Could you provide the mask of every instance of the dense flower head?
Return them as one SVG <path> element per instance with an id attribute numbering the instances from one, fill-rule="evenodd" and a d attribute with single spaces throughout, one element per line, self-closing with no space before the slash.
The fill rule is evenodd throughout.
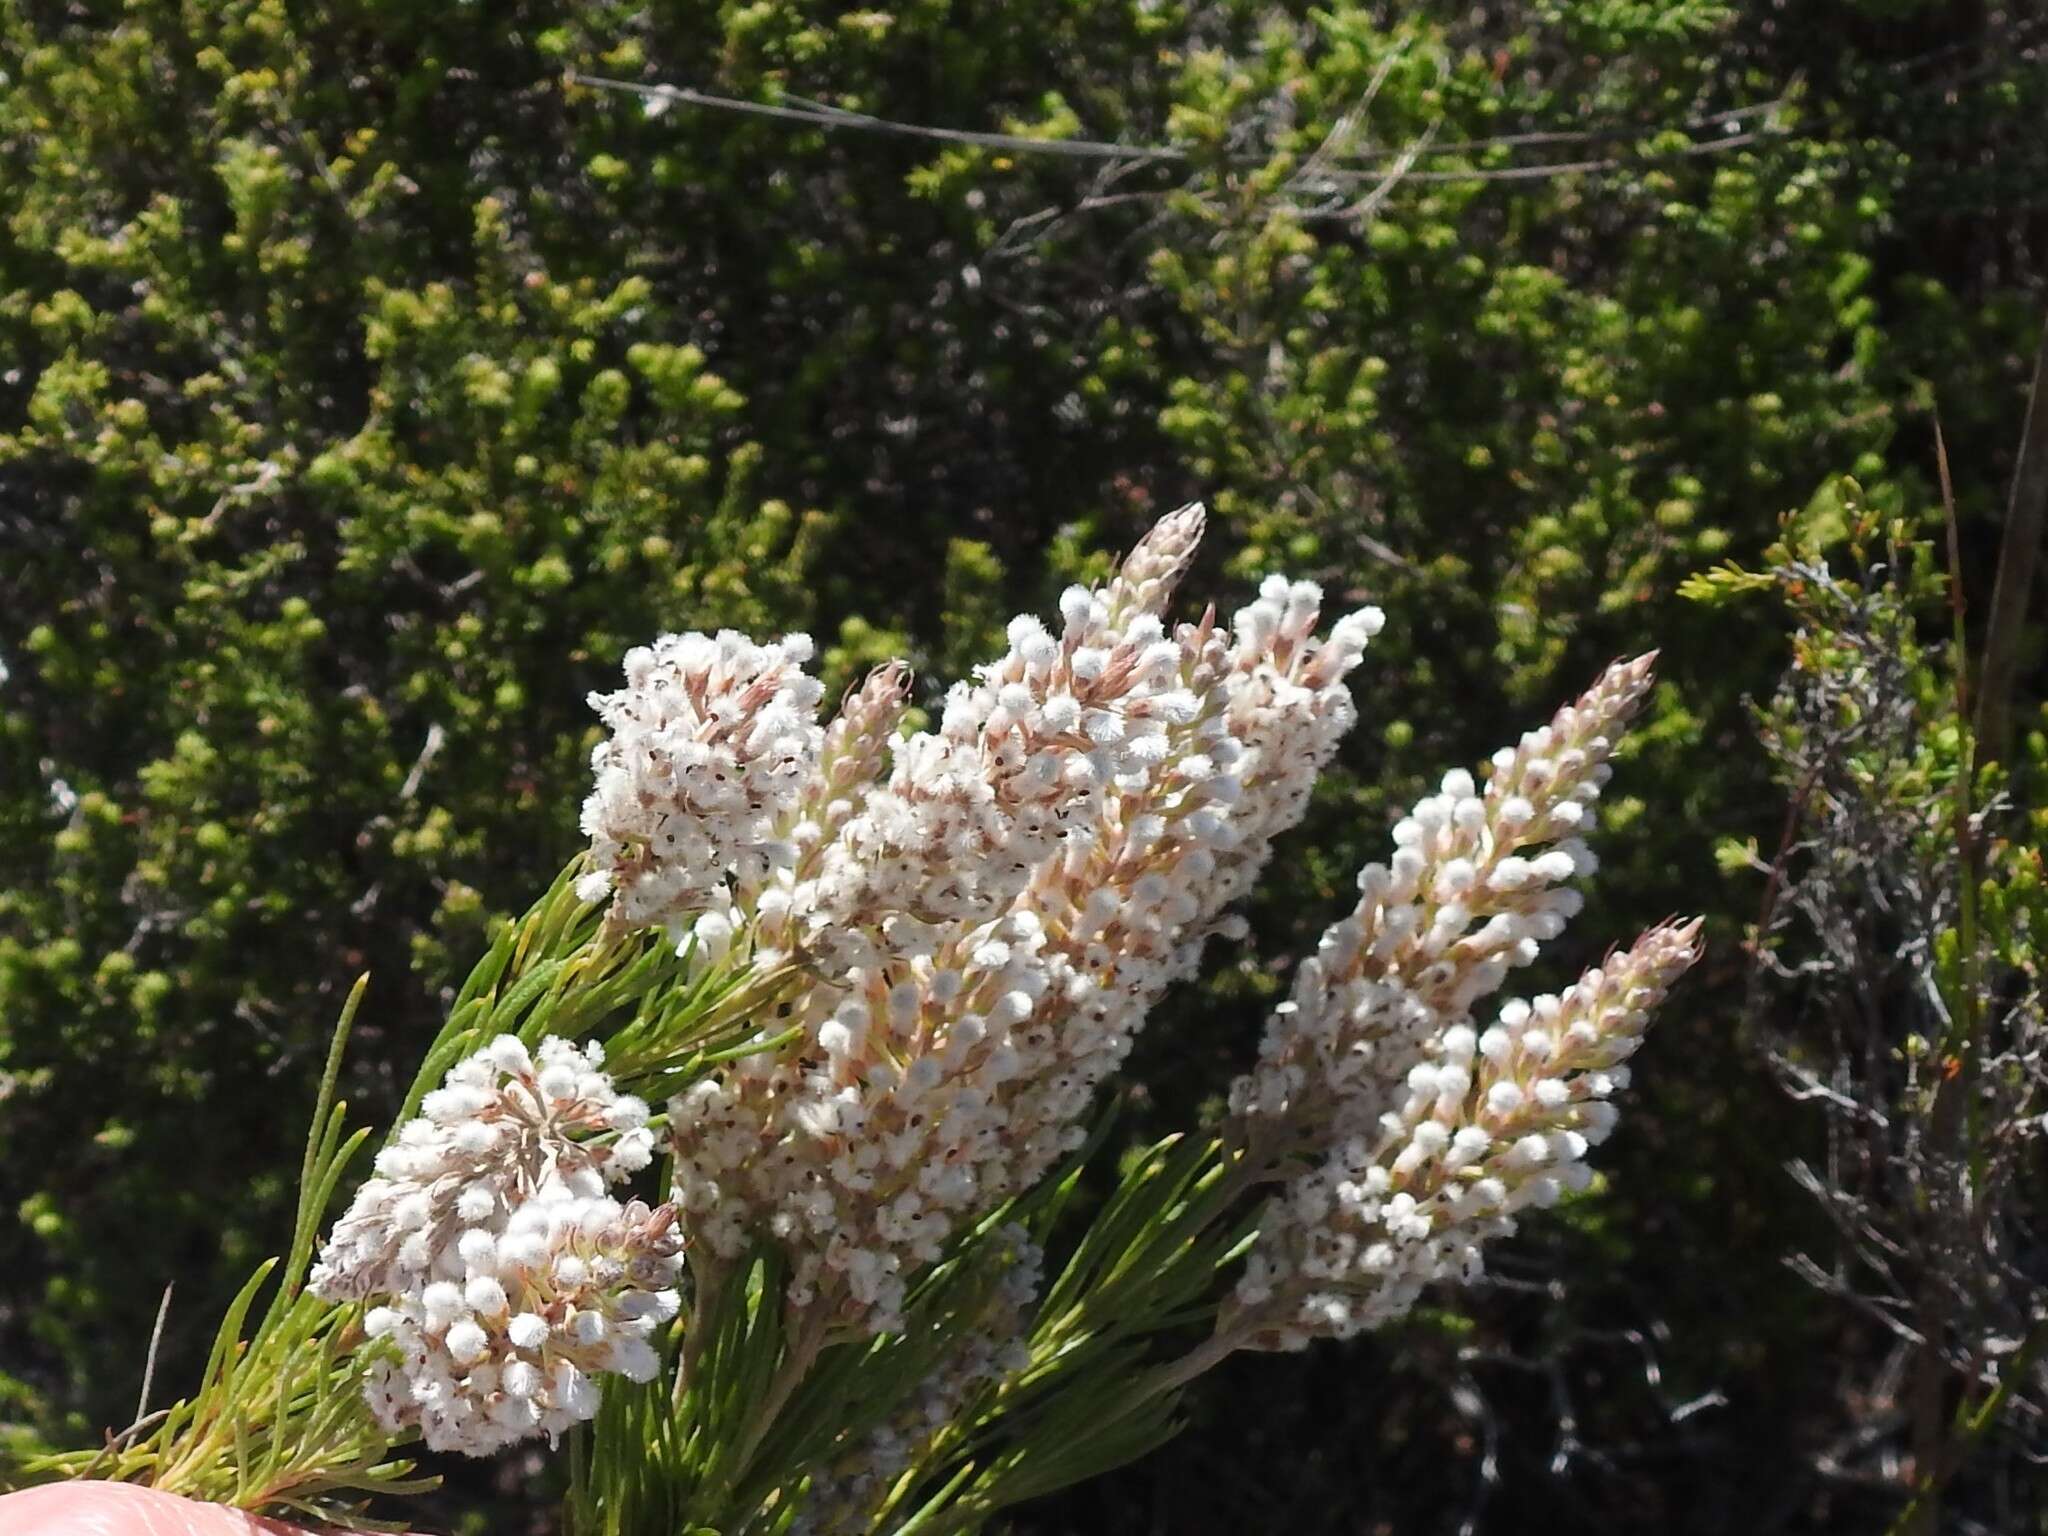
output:
<path id="1" fill-rule="evenodd" d="M 1653 1009 L 1700 953 L 1698 921 L 1656 927 L 1560 994 L 1507 1002 L 1484 1032 L 1458 1022 L 1439 1031 L 1401 1081 L 1398 1097 L 1374 1125 L 1338 1140 L 1313 1170 L 1292 1179 L 1264 1211 L 1259 1235 L 1222 1326 L 1245 1329 L 1254 1347 L 1298 1348 L 1317 1337 L 1348 1337 L 1403 1316 L 1432 1281 L 1474 1279 L 1483 1269 L 1483 1243 L 1511 1233 L 1518 1210 L 1545 1206 L 1591 1182 L 1586 1153 L 1609 1136 L 1617 1118 L 1612 1096 L 1628 1086 L 1628 1066 Z"/>
<path id="2" fill-rule="evenodd" d="M 1382 610 L 1370 606 L 1339 618 L 1326 639 L 1315 634 L 1323 595 L 1317 584 L 1273 575 L 1262 581 L 1257 600 L 1234 614 L 1222 691 L 1230 736 L 1244 745 L 1240 799 L 1231 816 L 1237 833 L 1233 846 L 1222 853 L 1205 897 L 1211 917 L 1251 891 L 1270 856 L 1274 838 L 1303 817 L 1316 781 L 1357 717 L 1346 679 L 1384 623 Z"/>
<path id="3" fill-rule="evenodd" d="M 987 920 L 1000 914 L 1072 829 L 1092 827 L 1121 790 L 1146 780 L 1169 758 L 1174 732 L 1199 717 L 1203 701 L 1191 685 L 1186 643 L 1168 631 L 1161 612 L 1201 526 L 1199 508 L 1165 519 L 1125 562 L 1140 578 L 1114 581 L 1100 592 L 1073 586 L 1062 597 L 1058 632 L 1028 614 L 1010 621 L 1005 654 L 947 692 L 938 730 L 919 732 L 894 746 L 891 769 L 828 850 L 817 883 L 797 899 L 817 934 L 870 934 L 886 949 L 916 945 L 932 923 Z M 842 947 L 849 960 L 868 957 Z"/>
<path id="4" fill-rule="evenodd" d="M 1585 1153 L 1612 1130 L 1616 1093 L 1651 1009 L 1699 953 L 1697 924 L 1660 926 L 1560 996 L 1508 1002 L 1484 1031 L 1473 1023 L 1474 1005 L 1497 992 L 1512 968 L 1528 965 L 1579 909 L 1580 895 L 1565 883 L 1596 867 L 1585 840 L 1619 735 L 1651 685 L 1651 656 L 1611 666 L 1588 692 L 1490 761 L 1482 780 L 1456 770 L 1394 826 L 1392 858 L 1361 870 L 1357 907 L 1326 932 L 1265 1031 L 1257 1065 L 1231 1089 L 1232 1137 L 1253 1175 L 1280 1180 L 1222 1326 L 1257 1347 L 1295 1348 L 1318 1336 L 1344 1337 L 1402 1316 L 1429 1282 L 1478 1275 L 1485 1241 L 1512 1231 L 1515 1211 L 1585 1185 Z"/>
<path id="5" fill-rule="evenodd" d="M 648 1164 L 652 1145 L 646 1104 L 614 1090 L 599 1047 L 549 1038 L 534 1053 L 506 1034 L 455 1066 L 377 1159 L 376 1175 L 361 1186 L 309 1276 L 309 1288 L 328 1299 L 369 1298 L 365 1333 L 386 1345 L 366 1382 L 369 1404 L 387 1430 L 417 1429 L 431 1447 L 484 1455 L 532 1434 L 555 1435 L 596 1411 L 596 1376 L 609 1371 L 649 1380 L 658 1366 L 649 1333 L 676 1311 L 682 1237 L 673 1207 L 618 1202 L 607 1187 Z"/>
<path id="6" fill-rule="evenodd" d="M 1372 1126 L 1426 1044 L 1499 989 L 1511 969 L 1528 965 L 1579 909 L 1582 898 L 1567 882 L 1591 873 L 1598 864 L 1586 842 L 1620 733 L 1649 689 L 1653 656 L 1612 665 L 1588 692 L 1489 761 L 1481 781 L 1454 769 L 1393 828 L 1393 857 L 1360 871 L 1358 905 L 1325 933 L 1265 1032 L 1256 1068 L 1233 1085 L 1231 1101 L 1238 1138 L 1267 1151 L 1319 1145 Z"/>
<path id="7" fill-rule="evenodd" d="M 1057 630 L 1027 616 L 1011 622 L 1007 653 L 949 694 L 939 728 L 895 743 L 888 772 L 827 800 L 849 806 L 835 834 L 762 895 L 758 929 L 807 960 L 818 980 L 798 1007 L 809 1038 L 797 1051 L 746 1058 L 671 1103 L 677 1201 L 710 1254 L 734 1258 L 764 1229 L 792 1253 L 794 1304 L 824 1298 L 848 1320 L 876 1330 L 897 1326 L 906 1283 L 964 1222 L 1035 1182 L 1079 1137 L 1094 1089 L 1124 1060 L 1151 1004 L 1194 966 L 1225 905 L 1265 860 L 1272 838 L 1301 815 L 1312 780 L 1356 715 L 1344 683 L 1380 618 L 1370 609 L 1316 638 L 1320 594 L 1308 583 L 1269 582 L 1226 634 L 1210 616 L 1168 629 L 1162 613 L 1201 533 L 1200 509 L 1185 509 L 1154 529 L 1104 588 L 1068 590 Z"/>
<path id="8" fill-rule="evenodd" d="M 391 1354 L 372 1365 L 365 1392 L 378 1421 L 391 1432 L 417 1427 L 430 1448 L 483 1456 L 538 1433 L 553 1438 L 596 1413 L 599 1376 L 610 1371 L 644 1382 L 658 1374 L 659 1358 L 649 1334 L 677 1312 L 681 1242 L 673 1208 L 574 1195 L 553 1185 L 519 1208 L 501 1230 L 484 1224 L 465 1228 L 459 1241 L 460 1273 L 391 1297 L 365 1314 L 364 1327 L 370 1338 L 389 1341 Z"/>
<path id="9" fill-rule="evenodd" d="M 822 686 L 801 669 L 813 651 L 809 637 L 798 633 L 761 645 L 734 631 L 669 635 L 626 654 L 626 688 L 589 699 L 610 732 L 593 752 L 594 787 L 583 808 L 582 828 L 591 839 L 590 868 L 578 892 L 593 901 L 613 892 L 617 915 L 628 924 L 677 924 L 692 913 L 729 908 L 729 885 L 756 886 L 796 857 L 782 827 L 814 776 L 824 735 L 816 717 Z"/>

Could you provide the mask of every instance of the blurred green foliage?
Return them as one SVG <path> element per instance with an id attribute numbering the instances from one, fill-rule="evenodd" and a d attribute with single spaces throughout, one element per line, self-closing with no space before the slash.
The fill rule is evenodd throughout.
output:
<path id="1" fill-rule="evenodd" d="M 581 702 L 630 644 L 667 627 L 814 628 L 835 689 L 902 649 L 938 683 L 1161 509 L 1200 494 L 1218 513 L 1208 574 L 1240 587 L 1277 565 L 1390 613 L 1359 688 L 1365 723 L 1254 914 L 1258 939 L 1158 1021 L 1141 1064 L 1152 1122 L 1187 1119 L 1247 1053 L 1261 1010 L 1421 778 L 1498 746 L 1621 651 L 1662 644 L 1666 683 L 1622 773 L 1593 933 L 1688 908 L 1722 919 L 1719 988 L 1740 982 L 1732 940 L 1758 894 L 1716 867 L 1715 839 L 1769 834 L 1779 815 L 1738 701 L 1778 672 L 1781 636 L 1673 598 L 1686 575 L 1766 545 L 1782 511 L 1846 470 L 1880 509 L 1925 508 L 1928 404 L 1944 409 L 1973 573 L 1987 569 L 2034 332 L 2043 86 L 2022 12 L 1902 0 L 1773 5 L 1522 0 L 1484 6 L 923 0 L 859 11 L 798 0 L 714 6 L 0 0 L 0 957 L 0 1418 L 71 1441 L 127 1421 L 159 1292 L 178 1281 L 158 1380 L 189 1377 L 225 1296 L 289 1225 L 290 1177 L 328 1023 L 356 973 L 373 973 L 346 1089 L 367 1116 L 389 1109 L 466 963 L 571 851 L 594 723 Z M 1231 1365 L 1214 1399 L 1255 1391 L 1270 1412 L 1220 1416 L 1043 1529 L 1437 1529 L 1483 1499 L 1491 1444 L 1516 1513 L 1700 1531 L 1801 1501 L 1811 1405 L 1830 1391 L 1827 1320 L 1777 1262 L 1798 1211 L 1777 1164 L 1799 1130 L 1740 1047 L 1711 973 L 1661 1027 L 1607 1190 L 1518 1255 L 1570 1293 L 1509 1293 L 1359 1350 Z M 1037 138 L 1177 146 L 1172 158 L 1056 156 L 640 101 L 576 79 L 590 75 Z M 1661 1409 L 1711 1388 L 1732 1401 L 1670 1425 Z"/>

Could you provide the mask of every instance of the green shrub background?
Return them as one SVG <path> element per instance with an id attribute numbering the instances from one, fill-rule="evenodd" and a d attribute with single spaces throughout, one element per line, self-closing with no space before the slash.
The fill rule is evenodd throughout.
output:
<path id="1" fill-rule="evenodd" d="M 1624 767 L 1580 955 L 1669 910 L 1707 910 L 1717 947 L 1651 1046 L 1605 1188 L 1506 1256 L 1523 1281 L 1354 1348 L 1232 1364 L 1175 1447 L 1024 1522 L 1041 1531 L 1296 1531 L 1596 1528 L 1716 1532 L 1768 1514 L 1792 1529 L 1870 1529 L 1871 1508 L 1817 1491 L 1803 1471 L 1827 1425 L 1842 1326 L 1778 1262 L 1810 1220 L 1779 1164 L 1813 1129 L 1783 1105 L 1739 1037 L 1740 931 L 1760 892 L 1716 863 L 1720 839 L 1773 838 L 1779 818 L 1740 703 L 1783 665 L 1782 635 L 1677 601 L 1686 574 L 1757 550 L 1836 473 L 1855 473 L 1875 505 L 1925 512 L 1936 404 L 1956 463 L 1968 578 L 1989 570 L 2040 312 L 2045 86 L 2025 11 L 1902 0 L 1277 5 L 1169 0 L 571 5 L 0 0 L 0 1256 L 0 1414 L 15 1442 L 86 1442 L 129 1421 L 158 1295 L 174 1280 L 158 1394 L 190 1378 L 223 1298 L 280 1238 L 320 1051 L 346 985 L 373 973 L 348 1087 L 361 1116 L 387 1112 L 467 962 L 572 852 L 594 721 L 582 702 L 631 644 L 670 627 L 809 628 L 835 691 L 888 653 L 913 657 L 925 698 L 987 649 L 1006 617 L 1104 563 L 1157 513 L 1199 495 L 1216 515 L 1196 588 L 1239 597 L 1268 568 L 1313 576 L 1390 614 L 1358 686 L 1364 721 L 1253 914 L 1257 936 L 1153 1022 L 1131 1129 L 1205 1113 L 1301 953 L 1424 778 L 1510 739 L 1619 652 L 1662 645 L 1665 683 Z M 1133 166 L 638 103 L 572 74 L 816 102 L 916 123 L 1185 148 L 1184 157 Z M 1671 1423 L 1668 1408 L 1714 1390 L 1728 1398 Z"/>

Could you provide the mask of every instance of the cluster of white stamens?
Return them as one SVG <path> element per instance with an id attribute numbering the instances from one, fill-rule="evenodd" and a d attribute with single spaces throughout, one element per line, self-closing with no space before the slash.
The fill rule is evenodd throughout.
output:
<path id="1" fill-rule="evenodd" d="M 620 1205 L 606 1186 L 648 1165 L 652 1144 L 644 1102 L 615 1092 L 598 1048 L 548 1038 L 535 1059 L 509 1034 L 457 1065 L 385 1150 L 326 1244 L 309 1278 L 310 1289 L 329 1299 L 370 1298 L 364 1331 L 385 1346 L 366 1379 L 369 1404 L 389 1431 L 417 1429 L 430 1447 L 483 1455 L 535 1434 L 557 1435 L 597 1409 L 595 1377 L 608 1371 L 650 1380 L 659 1366 L 649 1333 L 676 1312 L 681 1243 L 673 1206 Z"/>
<path id="2" fill-rule="evenodd" d="M 1268 1025 L 1255 1070 L 1233 1084 L 1231 1103 L 1243 1141 L 1276 1152 L 1320 1145 L 1373 1125 L 1426 1045 L 1500 988 L 1511 969 L 1527 965 L 1578 910 L 1583 897 L 1565 882 L 1592 872 L 1596 862 L 1586 842 L 1615 743 L 1649 688 L 1653 656 L 1610 667 L 1588 692 L 1490 761 L 1483 786 L 1456 769 L 1394 826 L 1391 861 L 1366 865 L 1357 879 L 1361 897 L 1352 912 L 1324 933 L 1317 952 L 1300 966 L 1292 996 Z"/>
<path id="3" fill-rule="evenodd" d="M 670 826 L 663 842 L 637 841 L 618 909 L 629 922 L 675 917 L 692 891 L 717 954 L 744 935 L 756 960 L 795 958 L 814 980 L 761 1030 L 763 1042 L 802 1026 L 801 1043 L 739 1059 L 670 1104 L 677 1201 L 705 1264 L 736 1259 L 765 1236 L 791 1256 L 790 1301 L 874 1332 L 900 1327 L 907 1284 L 966 1222 L 1038 1180 L 1073 1145 L 1095 1088 L 1122 1063 L 1152 1003 L 1193 967 L 1229 903 L 1250 887 L 1356 714 L 1344 681 L 1382 620 L 1369 608 L 1317 638 L 1321 591 L 1274 576 L 1224 630 L 1207 617 L 1169 630 L 1163 612 L 1201 534 L 1199 508 L 1163 519 L 1106 587 L 1065 593 L 1057 630 L 1026 616 L 1009 625 L 1007 653 L 948 694 L 938 729 L 894 740 L 907 685 L 900 668 L 877 673 L 821 731 L 785 661 L 722 637 L 716 646 L 751 680 L 735 693 L 739 715 L 783 699 L 744 739 L 787 744 L 769 777 L 780 798 L 751 798 L 744 834 Z M 1407 1177 L 1416 1157 L 1450 1156 L 1470 1178 L 1495 1155 L 1492 1127 L 1429 1115 L 1409 1126 L 1414 1074 L 1456 1055 L 1473 1009 L 1562 929 L 1581 899 L 1566 882 L 1594 868 L 1585 842 L 1616 738 L 1649 687 L 1651 657 L 1613 667 L 1586 695 L 1491 762 L 1483 785 L 1457 771 L 1395 827 L 1393 857 L 1361 871 L 1358 907 L 1325 935 L 1232 1097 L 1234 1136 L 1255 1164 L 1312 1167 L 1279 1199 L 1237 1303 L 1271 1342 L 1368 1325 L 1409 1305 L 1414 1285 L 1471 1263 L 1483 1226 L 1476 1218 L 1395 1269 L 1314 1291 L 1326 1321 L 1306 1320 L 1308 1286 L 1329 1264 L 1324 1248 L 1385 1190 L 1345 1203 L 1326 1190 Z M 1554 1134 L 1592 1138 L 1596 1112 Z M 670 823 L 706 814 L 672 798 Z M 775 849 L 741 868 L 740 849 Z"/>
<path id="4" fill-rule="evenodd" d="M 1200 531 L 1199 515 L 1178 514 L 1162 523 L 1142 551 L 1143 581 L 1096 592 L 1074 587 L 1061 598 L 1062 628 L 1057 636 L 1035 617 L 1019 616 L 1008 625 L 1008 653 L 947 693 L 939 728 L 895 744 L 891 768 L 825 854 L 816 886 L 797 897 L 815 932 L 866 933 L 880 949 L 841 948 L 841 959 L 854 962 L 920 946 L 935 923 L 988 920 L 1000 914 L 1072 830 L 1092 828 L 1122 788 L 1150 779 L 1174 752 L 1173 735 L 1200 715 L 1203 700 L 1187 685 L 1187 648 L 1137 593 L 1164 602 Z"/>
<path id="5" fill-rule="evenodd" d="M 846 1320 L 877 1331 L 898 1325 L 905 1282 L 968 1220 L 1036 1181 L 1077 1139 L 1092 1092 L 1124 1059 L 1149 1007 L 1197 962 L 1201 941 L 1307 803 L 1307 789 L 1355 715 L 1344 681 L 1381 621 L 1372 609 L 1340 622 L 1325 641 L 1314 635 L 1320 593 L 1309 583 L 1270 582 L 1226 634 L 1209 618 L 1168 631 L 1162 611 L 1201 534 L 1198 508 L 1165 518 L 1105 588 L 1065 593 L 1058 632 L 1027 616 L 1010 624 L 1008 653 L 949 694 L 939 729 L 892 744 L 888 771 L 864 785 L 833 763 L 881 764 L 854 716 L 893 722 L 900 681 L 888 676 L 855 694 L 827 735 L 825 781 L 807 794 L 791 836 L 803 852 L 756 900 L 756 941 L 807 957 L 819 979 L 789 1015 L 809 1030 L 804 1047 L 745 1059 L 671 1104 L 678 1201 L 708 1256 L 736 1257 L 765 1231 L 792 1253 L 794 1304 L 822 1299 Z"/>
<path id="6" fill-rule="evenodd" d="M 937 729 L 899 736 L 910 680 L 900 664 L 878 669 L 821 725 L 806 636 L 760 645 L 732 632 L 667 636 L 626 656 L 626 688 L 591 698 L 608 728 L 582 818 L 592 846 L 578 895 L 612 902 L 602 941 L 659 926 L 703 957 L 794 978 L 762 1008 L 755 1037 L 667 1104 L 674 1202 L 620 1204 L 607 1189 L 652 1161 L 648 1106 L 615 1090 L 598 1047 L 502 1036 L 454 1068 L 395 1137 L 324 1247 L 308 1284 L 327 1299 L 368 1299 L 369 1402 L 385 1428 L 478 1455 L 591 1418 L 604 1372 L 648 1381 L 660 1370 L 653 1332 L 674 1314 L 685 1236 L 699 1282 L 710 1289 L 759 1242 L 784 1250 L 791 1323 L 813 1338 L 902 1330 L 911 1285 L 967 1226 L 1037 1183 L 1078 1144 L 1095 1089 L 1123 1063 L 1150 1009 L 1198 960 L 1293 824 L 1356 714 L 1346 682 L 1383 618 L 1366 608 L 1319 635 L 1320 589 L 1273 576 L 1234 618 L 1169 625 L 1165 610 L 1203 531 L 1199 507 L 1161 520 L 1107 585 L 1064 593 L 1058 623 L 1012 620 L 1006 653 L 948 692 Z M 1361 870 L 1357 907 L 1325 933 L 1230 1096 L 1230 1154 L 1277 1191 L 1219 1325 L 1225 1342 L 1281 1349 L 1400 1317 L 1432 1280 L 1471 1277 L 1519 1210 L 1583 1187 L 1649 1012 L 1699 953 L 1698 924 L 1658 927 L 1558 996 L 1505 1004 L 1482 1031 L 1472 1013 L 1577 912 L 1589 832 L 1616 739 L 1651 684 L 1649 657 L 1613 666 L 1591 690 L 1474 775 L 1454 771 L 1394 827 L 1391 858 Z M 817 1468 L 800 1530 L 865 1529 L 911 1461 L 977 1388 L 1018 1368 L 1040 1260 L 1021 1228 L 1005 1231 L 1007 1276 L 921 1394 L 887 1425 Z"/>
<path id="7" fill-rule="evenodd" d="M 1348 1337 L 1403 1316 L 1430 1282 L 1473 1279 L 1483 1270 L 1483 1243 L 1513 1232 L 1516 1211 L 1545 1206 L 1591 1182 L 1586 1153 L 1609 1136 L 1617 1115 L 1609 1097 L 1627 1086 L 1627 1066 L 1655 1005 L 1699 955 L 1699 923 L 1657 927 L 1559 995 L 1509 1001 L 1483 1033 L 1462 1022 L 1441 1030 L 1403 1080 L 1395 1103 L 1373 1127 L 1338 1141 L 1313 1171 L 1295 1178 L 1264 1210 L 1257 1243 L 1220 1326 L 1253 1347 L 1297 1349 L 1316 1337 Z"/>
<path id="8" fill-rule="evenodd" d="M 1612 666 L 1586 694 L 1491 760 L 1483 787 L 1457 770 L 1395 826 L 1393 859 L 1360 872 L 1358 907 L 1326 933 L 1267 1029 L 1256 1068 L 1232 1086 L 1233 1135 L 1252 1167 L 1278 1169 L 1304 1157 L 1313 1164 L 1270 1202 L 1226 1325 L 1265 1347 L 1297 1347 L 1315 1335 L 1347 1335 L 1402 1315 L 1428 1282 L 1477 1274 L 1482 1241 L 1511 1229 L 1511 1212 L 1579 1186 L 1587 1176 L 1581 1158 L 1613 1125 L 1607 1095 L 1627 1080 L 1623 1067 L 1652 1005 L 1697 955 L 1697 927 L 1654 929 L 1605 971 L 1594 970 L 1561 997 L 1505 1005 L 1497 1025 L 1477 1034 L 1471 1011 L 1574 916 L 1582 898 L 1564 883 L 1595 867 L 1585 841 L 1615 742 L 1650 685 L 1651 656 Z"/>
<path id="9" fill-rule="evenodd" d="M 716 634 L 669 635 L 626 654 L 626 689 L 589 700 L 611 732 L 592 754 L 596 784 L 583 809 L 582 828 L 591 839 L 590 868 L 577 889 L 589 901 L 615 892 L 615 910 L 626 923 L 676 925 L 697 912 L 730 912 L 729 883 L 757 889 L 774 870 L 790 867 L 797 855 L 781 829 L 815 775 L 823 735 L 815 717 L 822 686 L 801 669 L 813 651 L 809 637 L 797 633 L 763 646 L 732 630 Z"/>
<path id="10" fill-rule="evenodd" d="M 1211 916 L 1250 892 L 1269 858 L 1275 836 L 1301 820 L 1318 777 L 1357 716 L 1344 677 L 1385 622 L 1381 609 L 1365 608 L 1339 619 L 1326 643 L 1315 637 L 1322 593 L 1316 584 L 1277 576 L 1266 577 L 1256 601 L 1234 615 L 1223 693 L 1230 734 L 1245 745 L 1241 802 L 1232 815 L 1239 838 L 1223 856 L 1207 893 Z"/>

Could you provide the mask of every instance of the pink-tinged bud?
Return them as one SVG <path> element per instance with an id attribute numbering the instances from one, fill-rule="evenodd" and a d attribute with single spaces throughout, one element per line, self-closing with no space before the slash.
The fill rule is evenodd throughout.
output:
<path id="1" fill-rule="evenodd" d="M 1192 560 L 1204 532 L 1206 514 L 1202 505 L 1196 502 L 1163 517 L 1130 552 L 1104 595 L 1112 617 L 1163 613 L 1175 589 Z"/>

